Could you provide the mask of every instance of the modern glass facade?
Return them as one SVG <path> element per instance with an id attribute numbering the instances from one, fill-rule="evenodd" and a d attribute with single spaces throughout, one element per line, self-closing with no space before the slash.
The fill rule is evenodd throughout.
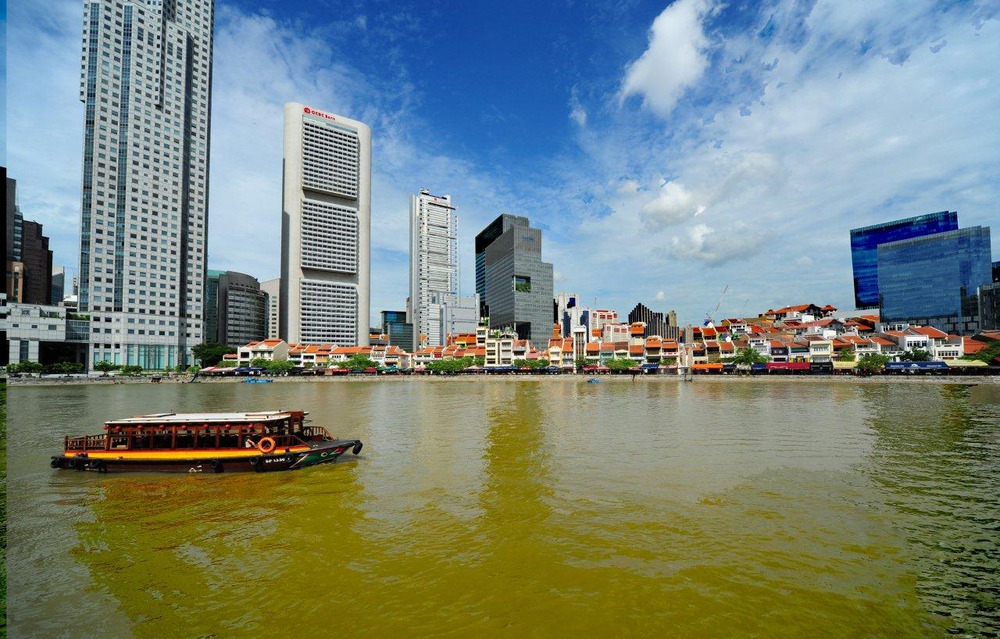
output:
<path id="1" fill-rule="evenodd" d="M 877 248 L 881 244 L 934 234 L 956 230 L 958 226 L 957 212 L 942 211 L 935 213 L 903 219 L 850 230 L 855 298 L 855 304 L 858 309 L 877 308 L 879 304 L 879 292 L 877 262 Z"/>
<path id="2" fill-rule="evenodd" d="M 963 229 L 881 244 L 877 248 L 877 283 L 881 301 L 880 315 L 883 322 L 925 320 L 953 317 L 976 317 L 978 313 L 977 288 L 991 282 L 991 247 L 989 227 L 977 226 Z"/>
<path id="3" fill-rule="evenodd" d="M 485 292 L 485 304 L 489 308 L 491 328 L 513 328 L 521 339 L 529 339 L 536 345 L 545 345 L 552 333 L 553 265 L 541 261 L 541 230 L 530 227 L 527 218 L 504 214 L 500 216 L 477 236 L 477 289 L 480 288 L 480 274 Z M 481 274 L 478 254 L 483 253 Z M 503 229 L 499 235 L 493 236 L 497 229 Z"/>

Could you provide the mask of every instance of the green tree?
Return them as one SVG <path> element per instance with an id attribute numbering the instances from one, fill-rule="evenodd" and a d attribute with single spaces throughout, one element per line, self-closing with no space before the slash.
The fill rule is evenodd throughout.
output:
<path id="1" fill-rule="evenodd" d="M 138 376 L 142 374 L 143 370 L 142 366 L 136 365 L 125 365 L 120 368 L 119 374 L 125 376 Z"/>
<path id="2" fill-rule="evenodd" d="M 336 364 L 340 368 L 345 368 L 349 370 L 356 369 L 377 368 L 377 364 L 367 356 L 362 354 L 355 354 L 347 360 Z"/>
<path id="3" fill-rule="evenodd" d="M 443 359 L 430 361 L 426 366 L 426 370 L 433 372 L 448 373 L 454 373 L 465 369 L 474 365 L 475 361 L 474 357 L 465 357 L 461 358 Z"/>
<path id="4" fill-rule="evenodd" d="M 101 360 L 94 363 L 92 367 L 95 370 L 102 372 L 102 376 L 107 376 L 109 372 L 119 369 L 119 365 L 114 364 L 107 360 Z"/>
<path id="5" fill-rule="evenodd" d="M 605 365 L 613 372 L 629 371 L 631 369 L 639 367 L 639 363 L 630 358 L 617 357 L 606 360 Z"/>
<path id="6" fill-rule="evenodd" d="M 917 348 L 902 353 L 899 357 L 901 361 L 911 361 L 915 362 L 932 361 L 932 355 L 929 351 Z"/>
<path id="7" fill-rule="evenodd" d="M 267 358 L 259 357 L 251 360 L 250 365 L 251 367 L 258 368 L 266 369 L 272 360 Z"/>
<path id="8" fill-rule="evenodd" d="M 589 365 L 588 359 L 584 355 L 576 358 L 574 362 L 575 370 L 578 372 L 582 371 L 585 366 Z"/>
<path id="9" fill-rule="evenodd" d="M 225 354 L 234 354 L 238 351 L 234 348 L 216 343 L 208 342 L 192 346 L 192 353 L 195 359 L 201 362 L 202 367 L 217 366 Z"/>
<path id="10" fill-rule="evenodd" d="M 536 370 L 547 367 L 549 364 L 548 360 L 540 359 L 518 359 L 513 361 L 514 368 L 528 368 L 532 370 Z"/>
<path id="11" fill-rule="evenodd" d="M 850 346 L 837 353 L 836 358 L 835 356 L 836 361 L 847 362 L 855 361 L 856 357 L 856 350 L 854 346 Z"/>
<path id="12" fill-rule="evenodd" d="M 240 363 L 236 360 L 223 360 L 214 365 L 221 368 L 236 368 Z"/>
<path id="13" fill-rule="evenodd" d="M 1000 340 L 988 342 L 987 346 L 976 353 L 967 355 L 963 355 L 962 359 L 981 361 L 990 364 L 995 364 L 994 360 L 998 357 L 1000 357 Z"/>
<path id="14" fill-rule="evenodd" d="M 887 362 L 889 361 L 889 357 L 885 355 L 874 353 L 863 355 L 859 360 L 856 369 L 858 374 L 866 376 L 872 375 L 883 371 Z"/>
<path id="15" fill-rule="evenodd" d="M 269 374 L 276 375 L 285 375 L 295 368 L 295 363 L 287 360 L 269 360 L 264 367 Z"/>
<path id="16" fill-rule="evenodd" d="M 737 364 L 749 365 L 758 364 L 765 364 L 768 362 L 768 358 L 757 350 L 749 347 L 745 347 L 738 350 L 730 362 Z"/>

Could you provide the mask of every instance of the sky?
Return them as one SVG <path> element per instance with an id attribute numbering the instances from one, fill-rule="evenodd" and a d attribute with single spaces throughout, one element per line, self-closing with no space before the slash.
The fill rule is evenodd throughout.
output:
<path id="1" fill-rule="evenodd" d="M 746 1 L 705 0 L 588 2 L 458 2 L 217 0 L 212 103 L 208 268 L 242 271 L 265 281 L 279 274 L 283 104 L 296 101 L 370 124 L 373 131 L 371 311 L 404 309 L 408 283 L 408 197 L 424 187 L 435 195 L 451 194 L 458 211 L 461 292 L 474 293 L 474 235 L 502 212 L 527 216 L 543 233 L 543 259 L 554 264 L 556 292 L 576 293 L 588 306 L 626 313 L 639 301 L 659 311 L 676 310 L 682 324 L 752 314 L 791 304 L 812 303 L 853 310 L 849 229 L 942 210 L 957 210 L 961 227 L 1000 223 L 1000 2 Z M 6 7 L 6 132 L 3 161 L 17 185 L 24 217 L 43 223 L 58 265 L 78 265 L 83 107 L 78 97 L 83 3 L 64 0 L 35 0 Z M 993 260 L 1000 259 L 1000 240 L 994 230 Z"/>

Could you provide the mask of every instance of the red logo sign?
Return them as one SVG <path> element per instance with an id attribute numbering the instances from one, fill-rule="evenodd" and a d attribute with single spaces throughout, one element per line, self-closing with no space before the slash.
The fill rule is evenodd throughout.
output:
<path id="1" fill-rule="evenodd" d="M 324 118 L 330 120 L 335 120 L 337 119 L 333 116 L 308 107 L 304 107 L 304 113 L 306 114 Z"/>

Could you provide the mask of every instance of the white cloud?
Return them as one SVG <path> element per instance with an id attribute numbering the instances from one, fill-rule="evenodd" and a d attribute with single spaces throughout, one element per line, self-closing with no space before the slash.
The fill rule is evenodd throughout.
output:
<path id="1" fill-rule="evenodd" d="M 709 0 L 679 0 L 669 5 L 654 21 L 650 32 L 648 49 L 635 61 L 629 65 L 621 88 L 620 101 L 636 94 L 642 96 L 644 105 L 661 116 L 669 115 L 685 90 L 700 79 L 709 63 L 706 53 L 708 41 L 704 33 L 702 20 L 711 10 L 712 6 Z"/>
<path id="2" fill-rule="evenodd" d="M 640 216 L 646 228 L 653 230 L 657 230 L 684 222 L 700 214 L 705 210 L 705 206 L 697 202 L 695 196 L 682 185 L 671 180 L 662 186 L 655 198 L 643 205 Z"/>
<path id="3" fill-rule="evenodd" d="M 666 295 L 664 291 L 658 291 L 654 297 L 655 302 L 656 301 L 665 301 L 666 297 Z"/>

